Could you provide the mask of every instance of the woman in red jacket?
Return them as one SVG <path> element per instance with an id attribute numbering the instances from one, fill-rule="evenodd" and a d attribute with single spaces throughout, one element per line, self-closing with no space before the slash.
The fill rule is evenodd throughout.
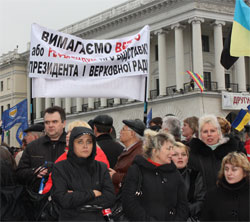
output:
<path id="1" fill-rule="evenodd" d="M 90 128 L 89 124 L 84 121 L 78 120 L 80 121 L 74 121 L 70 123 L 69 122 L 68 129 L 66 139 L 66 143 L 65 152 L 60 156 L 58 158 L 55 162 L 56 163 L 67 159 L 68 148 L 69 140 L 71 132 L 74 127 L 81 127 L 79 126 Z M 95 160 L 100 161 L 106 164 L 108 169 L 110 167 L 109 162 L 105 154 L 99 146 L 96 146 L 96 153 Z M 51 172 L 44 188 L 43 193 L 44 194 L 50 191 L 52 184 Z"/>

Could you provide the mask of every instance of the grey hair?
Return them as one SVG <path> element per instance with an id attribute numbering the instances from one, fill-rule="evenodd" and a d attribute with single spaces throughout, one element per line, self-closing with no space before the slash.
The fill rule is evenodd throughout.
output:
<path id="1" fill-rule="evenodd" d="M 162 129 L 165 130 L 163 129 L 168 129 L 170 134 L 172 134 L 175 138 L 176 139 L 180 139 L 181 137 L 181 122 L 177 117 L 173 116 L 167 116 L 163 118 Z"/>
<path id="2" fill-rule="evenodd" d="M 209 123 L 213 125 L 213 126 L 217 128 L 218 132 L 219 136 L 220 134 L 220 139 L 222 139 L 222 135 L 221 128 L 216 116 L 212 114 L 208 114 L 206 115 L 205 115 L 199 118 L 199 137 L 201 140 L 201 132 L 204 125 L 204 124 Z"/>
<path id="3" fill-rule="evenodd" d="M 143 149 L 143 153 L 146 158 L 150 158 L 152 157 L 152 153 L 154 149 L 159 150 L 161 149 L 161 147 L 164 143 L 165 142 L 170 142 L 174 145 L 175 141 L 174 137 L 170 134 L 163 131 L 158 132 L 148 129 L 144 131 L 144 138 Z"/>

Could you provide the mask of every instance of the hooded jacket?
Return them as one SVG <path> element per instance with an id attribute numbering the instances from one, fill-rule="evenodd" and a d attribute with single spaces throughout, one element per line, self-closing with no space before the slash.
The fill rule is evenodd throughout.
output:
<path id="1" fill-rule="evenodd" d="M 158 167 L 149 162 L 142 156 L 138 155 L 134 160 L 133 165 L 129 168 L 122 191 L 122 200 L 125 216 L 132 221 L 187 221 L 188 213 L 187 191 L 182 177 L 173 163 L 169 164 L 165 164 Z M 142 183 L 141 187 L 142 195 L 139 197 L 135 196 L 135 191 L 137 191 L 139 172 L 135 165 L 137 165 L 141 172 L 142 176 Z"/>
<path id="2" fill-rule="evenodd" d="M 241 152 L 242 150 L 238 143 L 235 139 L 226 137 L 228 139 L 224 141 L 224 142 L 217 146 L 218 147 L 214 150 L 213 150 L 202 141 L 201 140 L 197 138 L 193 138 L 190 142 L 190 152 L 189 163 L 188 165 L 192 168 L 197 170 L 201 172 L 203 177 L 205 186 L 207 190 L 214 188 L 216 185 L 217 175 L 220 168 L 222 159 L 229 153 L 234 151 L 238 151 Z"/>
<path id="3" fill-rule="evenodd" d="M 103 221 L 104 219 L 102 215 L 101 209 L 109 208 L 113 203 L 115 199 L 114 188 L 108 172 L 108 170 L 105 164 L 94 160 L 96 153 L 96 141 L 92 130 L 84 127 L 74 127 L 71 133 L 69 144 L 69 149 L 67 159 L 56 164 L 52 174 L 53 185 L 52 190 L 52 197 L 59 207 L 60 207 L 59 220 L 82 221 Z M 74 151 L 73 143 L 76 138 L 87 133 L 92 136 L 93 144 L 93 148 L 90 156 L 86 158 L 78 157 Z M 95 197 L 93 190 L 98 190 L 103 194 L 99 197 Z M 91 210 L 86 208 L 88 204 L 91 206 Z M 68 192 L 69 190 L 74 192 Z M 98 208 L 94 207 L 98 205 Z"/>

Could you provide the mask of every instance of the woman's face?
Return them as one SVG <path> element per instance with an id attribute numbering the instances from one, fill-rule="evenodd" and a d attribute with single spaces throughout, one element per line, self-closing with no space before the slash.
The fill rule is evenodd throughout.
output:
<path id="1" fill-rule="evenodd" d="M 184 122 L 182 129 L 182 134 L 184 137 L 191 138 L 193 134 L 193 131 L 190 127 L 188 123 Z"/>
<path id="2" fill-rule="evenodd" d="M 87 134 L 85 134 L 75 139 L 73 143 L 74 149 L 74 153 L 79 157 L 86 158 L 90 156 L 92 152 L 93 146 L 93 141 L 91 136 Z"/>
<path id="3" fill-rule="evenodd" d="M 165 141 L 161 147 L 160 150 L 156 150 L 156 148 L 153 153 L 152 160 L 157 163 L 162 164 L 170 164 L 171 162 L 172 157 L 173 153 L 173 144 L 171 142 L 167 141 Z"/>
<path id="4" fill-rule="evenodd" d="M 244 172 L 242 167 L 235 166 L 231 164 L 227 163 L 226 165 L 225 163 L 224 171 L 224 175 L 226 180 L 229 184 L 233 184 L 238 182 L 240 181 L 246 176 Z"/>
<path id="5" fill-rule="evenodd" d="M 174 146 L 173 152 L 174 150 L 174 152 L 172 156 L 172 159 L 178 169 L 182 169 L 186 167 L 188 162 L 188 156 L 184 148 Z"/>
<path id="6" fill-rule="evenodd" d="M 216 127 L 210 123 L 205 123 L 202 128 L 200 134 L 201 139 L 205 144 L 209 145 L 213 145 L 218 143 L 220 139 L 220 135 L 218 131 L 217 127 Z"/>
<path id="7" fill-rule="evenodd" d="M 72 130 L 68 130 L 66 136 L 66 146 L 69 146 L 69 140 L 71 133 Z"/>

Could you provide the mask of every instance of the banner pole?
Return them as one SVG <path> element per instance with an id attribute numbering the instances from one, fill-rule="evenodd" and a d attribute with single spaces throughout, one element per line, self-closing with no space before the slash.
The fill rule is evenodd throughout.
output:
<path id="1" fill-rule="evenodd" d="M 34 123 L 33 111 L 33 107 L 34 109 L 33 105 L 32 90 L 32 78 L 30 78 L 30 111 L 31 125 L 35 124 Z"/>
<path id="2" fill-rule="evenodd" d="M 147 77 L 145 77 L 145 87 L 144 102 L 144 117 L 143 121 L 145 124 L 146 126 L 147 122 L 147 107 L 148 109 L 147 105 L 148 107 L 147 98 Z"/>

